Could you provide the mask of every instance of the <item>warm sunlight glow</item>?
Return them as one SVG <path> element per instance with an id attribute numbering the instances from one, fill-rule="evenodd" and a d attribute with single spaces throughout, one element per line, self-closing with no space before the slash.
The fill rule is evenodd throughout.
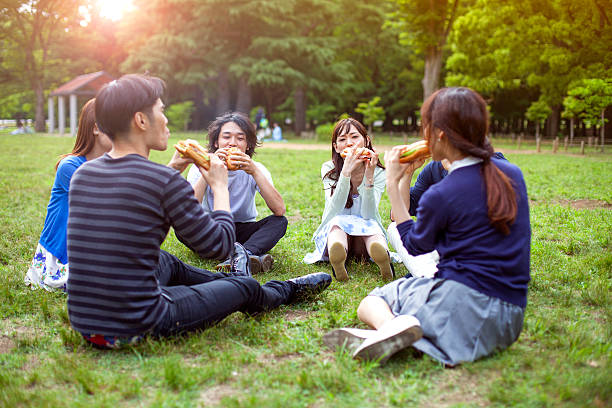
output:
<path id="1" fill-rule="evenodd" d="M 99 6 L 101 16 L 115 21 L 120 20 L 124 15 L 126 13 L 132 10 L 134 7 L 131 0 L 97 0 L 98 8 Z"/>

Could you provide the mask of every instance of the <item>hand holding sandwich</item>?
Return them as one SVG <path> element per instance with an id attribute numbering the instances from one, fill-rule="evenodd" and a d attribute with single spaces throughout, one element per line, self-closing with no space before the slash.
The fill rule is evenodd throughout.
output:
<path id="1" fill-rule="evenodd" d="M 384 156 L 385 160 L 387 184 L 392 183 L 399 183 L 402 178 L 405 177 L 410 181 L 415 170 L 423 165 L 426 159 L 423 157 L 417 158 L 416 160 L 407 162 L 402 162 L 401 157 L 402 153 L 406 148 L 403 146 L 395 146 L 391 151 L 387 151 Z"/>
<path id="2" fill-rule="evenodd" d="M 366 165 L 372 161 L 375 154 L 370 150 L 364 147 L 360 147 L 354 148 L 350 147 L 345 149 L 341 152 L 341 157 L 345 158 L 342 170 L 342 174 L 346 177 L 350 177 L 353 172 L 361 163 L 365 163 Z"/>

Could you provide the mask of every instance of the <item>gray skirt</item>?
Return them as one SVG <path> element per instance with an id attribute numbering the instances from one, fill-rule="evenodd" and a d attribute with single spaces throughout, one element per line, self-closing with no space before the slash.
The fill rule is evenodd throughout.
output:
<path id="1" fill-rule="evenodd" d="M 524 317 L 524 308 L 484 294 L 453 280 L 411 277 L 399 279 L 384 286 L 375 289 L 368 295 L 382 297 L 390 307 L 394 315 L 413 315 L 420 321 L 424 336 L 413 344 L 415 348 L 446 364 L 454 366 L 463 362 L 470 362 L 490 354 L 499 349 L 505 349 L 517 340 L 522 329 Z"/>

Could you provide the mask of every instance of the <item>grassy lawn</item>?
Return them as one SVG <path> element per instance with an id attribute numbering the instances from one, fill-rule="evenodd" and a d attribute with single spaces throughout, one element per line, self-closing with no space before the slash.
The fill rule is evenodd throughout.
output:
<path id="1" fill-rule="evenodd" d="M 354 361 L 345 352 L 334 353 L 324 348 L 320 337 L 330 329 L 342 326 L 360 326 L 355 310 L 361 299 L 373 288 L 382 284 L 375 265 L 349 263 L 350 282 L 342 284 L 336 282 L 314 302 L 287 306 L 250 320 L 236 313 L 209 330 L 170 340 L 149 340 L 133 348 L 117 351 L 101 351 L 91 348 L 69 327 L 65 294 L 28 290 L 22 282 L 42 228 L 58 155 L 71 150 L 72 138 L 41 135 L 0 136 L 0 360 L 0 407 L 41 406 L 134 406 L 315 407 L 448 406 L 603 407 L 612 405 L 612 153 L 600 154 L 591 149 L 584 157 L 550 153 L 550 145 L 541 155 L 516 153 L 508 140 L 497 146 L 513 151 L 506 156 L 523 169 L 531 202 L 532 241 L 531 280 L 524 329 L 518 341 L 507 350 L 471 364 L 448 370 L 432 359 L 406 349 L 383 366 Z M 319 178 L 320 164 L 329 158 L 329 151 L 274 149 L 263 147 L 255 157 L 267 166 L 288 207 L 289 231 L 272 252 L 277 262 L 271 272 L 255 277 L 261 282 L 331 269 L 326 264 L 304 265 L 301 257 L 313 248 L 310 240 L 323 211 L 323 194 Z M 162 247 L 193 265 L 210 268 L 216 263 L 201 260 L 177 241 L 172 231 Z M 153 152 L 151 159 L 165 164 L 173 153 Z M 384 195 L 380 213 L 388 224 L 389 200 Z M 259 198 L 260 215 L 269 214 Z M 401 138 L 390 139 L 380 144 L 401 143 Z M 180 138 L 173 135 L 170 145 Z M 402 265 L 398 274 L 407 273 Z"/>

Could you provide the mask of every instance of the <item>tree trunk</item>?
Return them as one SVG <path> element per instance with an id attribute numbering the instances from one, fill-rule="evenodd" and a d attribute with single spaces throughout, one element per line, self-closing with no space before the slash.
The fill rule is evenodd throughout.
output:
<path id="1" fill-rule="evenodd" d="M 238 86 L 237 94 L 236 111 L 244 113 L 248 116 L 250 112 L 251 106 L 251 90 L 248 84 L 248 79 L 244 77 L 239 79 Z"/>
<path id="2" fill-rule="evenodd" d="M 296 136 L 300 136 L 305 129 L 306 117 L 306 95 L 303 87 L 299 87 L 295 89 L 294 95 L 295 115 L 295 130 Z"/>
<path id="3" fill-rule="evenodd" d="M 548 119 L 547 124 L 548 129 L 547 135 L 554 139 L 558 134 L 560 126 L 561 110 L 561 105 L 556 105 L 552 107 L 552 112 Z"/>
<path id="4" fill-rule="evenodd" d="M 229 77 L 227 68 L 223 67 L 219 73 L 217 79 L 217 91 L 216 110 L 216 115 L 219 116 L 230 111 L 230 96 Z"/>
<path id="5" fill-rule="evenodd" d="M 193 93 L 194 109 L 195 107 L 194 113 L 192 116 L 192 120 L 191 125 L 192 129 L 200 130 L 204 128 L 206 120 L 205 119 L 207 114 L 206 109 L 204 102 L 204 95 L 203 90 L 199 87 L 194 87 Z"/>
<path id="6" fill-rule="evenodd" d="M 45 102 L 44 91 L 42 81 L 38 80 L 35 85 L 36 102 L 35 113 L 35 132 L 46 132 L 46 127 L 44 111 L 44 106 Z"/>
<path id="7" fill-rule="evenodd" d="M 426 51 L 424 76 L 422 81 L 423 89 L 423 100 L 425 100 L 439 88 L 439 82 L 442 63 L 442 50 L 435 47 L 431 47 Z"/>
<path id="8" fill-rule="evenodd" d="M 574 134 L 574 117 L 570 118 L 570 146 L 573 144 Z"/>

